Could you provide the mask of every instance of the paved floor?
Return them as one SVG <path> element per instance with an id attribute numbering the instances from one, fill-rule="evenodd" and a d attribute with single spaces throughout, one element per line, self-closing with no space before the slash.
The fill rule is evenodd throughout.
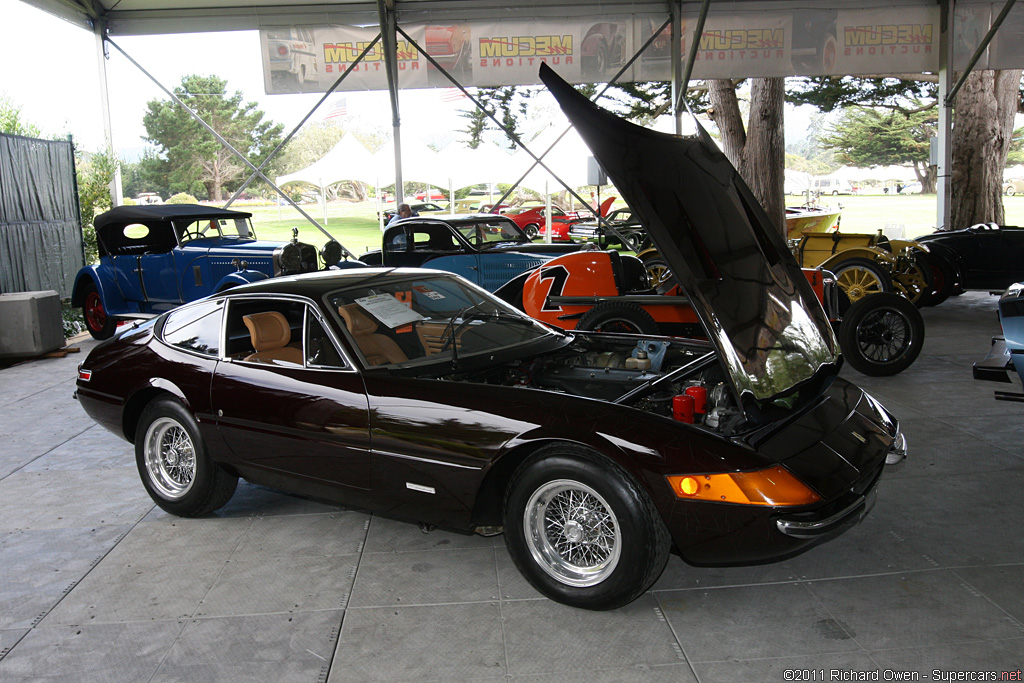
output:
<path id="1" fill-rule="evenodd" d="M 887 681 L 907 671 L 934 678 L 936 671 L 1016 672 L 1024 666 L 1024 429 L 1024 406 L 992 400 L 993 385 L 971 380 L 971 363 L 983 357 L 996 326 L 994 296 L 971 293 L 924 311 L 928 335 L 923 355 L 902 376 L 874 379 L 846 370 L 901 419 L 912 449 L 911 459 L 886 471 L 875 510 L 862 525 L 828 544 L 784 563 L 729 569 L 692 568 L 674 557 L 653 590 L 625 608 L 607 614 L 576 610 L 544 600 L 515 572 L 501 540 L 449 534 L 295 498 L 243 483 L 227 508 L 199 521 L 174 518 L 154 507 L 137 478 L 132 447 L 91 423 L 71 396 L 79 356 L 27 362 L 0 371 L 0 682 L 18 681 L 289 681 L 319 683 L 350 681 L 760 681 L 857 680 L 866 672 Z"/>

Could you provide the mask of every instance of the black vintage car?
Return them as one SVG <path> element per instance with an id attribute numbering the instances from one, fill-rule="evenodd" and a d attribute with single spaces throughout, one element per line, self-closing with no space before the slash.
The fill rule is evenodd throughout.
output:
<path id="1" fill-rule="evenodd" d="M 1015 226 L 1002 226 L 991 223 L 975 225 L 962 230 L 937 232 L 917 238 L 917 242 L 929 247 L 928 262 L 931 266 L 934 280 L 934 293 L 930 303 L 939 303 L 958 290 L 976 290 L 1003 291 L 1011 285 L 1024 279 L 1024 228 Z"/>
<path id="2" fill-rule="evenodd" d="M 205 515 L 229 501 L 240 478 L 409 520 L 483 535 L 503 532 L 510 554 L 525 578 L 551 599 L 588 609 L 610 609 L 630 602 L 654 584 L 673 551 L 689 562 L 729 564 L 777 559 L 811 547 L 855 523 L 870 509 L 885 462 L 902 458 L 906 444 L 895 420 L 877 401 L 841 377 L 836 339 L 805 278 L 734 169 L 714 145 L 641 130 L 595 107 L 546 69 L 544 79 L 657 241 L 686 290 L 707 331 L 706 340 L 599 333 L 567 334 L 539 323 L 456 275 L 431 270 L 384 268 L 298 275 L 243 285 L 140 324 L 95 348 L 80 368 L 76 395 L 94 420 L 134 443 L 141 481 L 159 506 L 181 516 Z"/>

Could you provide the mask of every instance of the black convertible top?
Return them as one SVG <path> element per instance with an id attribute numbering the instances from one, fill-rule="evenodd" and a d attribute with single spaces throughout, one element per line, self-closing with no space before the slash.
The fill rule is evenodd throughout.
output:
<path id="1" fill-rule="evenodd" d="M 221 218 L 249 218 L 253 215 L 250 213 L 194 204 L 165 204 L 161 205 L 141 205 L 116 207 L 96 217 L 93 225 L 98 232 L 109 226 L 116 225 L 124 226 L 134 223 L 145 223 L 149 221 L 164 221 L 182 218 L 195 220 Z"/>

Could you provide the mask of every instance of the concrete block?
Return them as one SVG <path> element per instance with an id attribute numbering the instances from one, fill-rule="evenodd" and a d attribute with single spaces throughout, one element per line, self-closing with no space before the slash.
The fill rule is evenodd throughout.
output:
<path id="1" fill-rule="evenodd" d="M 0 358 L 29 357 L 44 354 L 62 347 L 65 341 L 64 336 L 59 293 L 54 290 L 31 292 L 0 294 Z"/>

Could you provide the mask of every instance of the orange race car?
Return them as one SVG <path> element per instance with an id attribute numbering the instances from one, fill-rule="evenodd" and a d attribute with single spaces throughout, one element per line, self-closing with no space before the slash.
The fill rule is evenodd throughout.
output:
<path id="1" fill-rule="evenodd" d="M 679 285 L 674 283 L 663 294 L 652 288 L 644 264 L 639 258 L 616 251 L 584 250 L 559 257 L 510 281 L 497 290 L 496 294 L 538 320 L 563 329 L 692 337 L 704 336 L 703 328 Z M 804 273 L 833 324 L 844 356 L 853 367 L 865 374 L 877 376 L 897 374 L 913 363 L 923 346 L 924 326 L 919 311 L 903 297 L 889 293 L 874 294 L 856 302 L 841 313 L 840 292 L 831 273 L 820 269 L 804 269 Z"/>

